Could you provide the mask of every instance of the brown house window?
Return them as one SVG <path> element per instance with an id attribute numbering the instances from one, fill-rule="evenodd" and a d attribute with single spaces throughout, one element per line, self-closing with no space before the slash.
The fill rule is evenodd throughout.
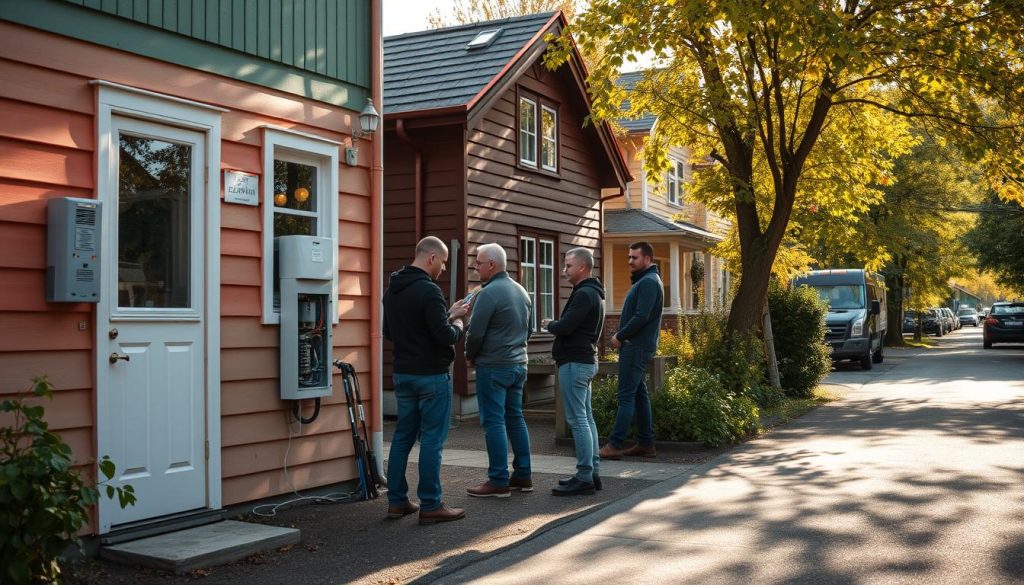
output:
<path id="1" fill-rule="evenodd" d="M 674 159 L 669 159 L 670 167 L 667 173 L 667 188 L 666 190 L 668 202 L 674 204 L 679 205 L 683 205 L 683 190 L 685 178 L 685 168 L 683 163 Z"/>
<path id="2" fill-rule="evenodd" d="M 520 239 L 520 284 L 525 288 L 531 299 L 534 310 L 532 326 L 535 331 L 540 330 L 540 323 L 546 319 L 553 319 L 555 315 L 554 309 L 555 305 L 555 247 L 554 240 L 550 237 L 534 235 L 523 235 Z"/>
<path id="3" fill-rule="evenodd" d="M 558 173 L 558 113 L 556 105 L 538 96 L 521 93 L 519 97 L 518 114 L 518 142 L 519 164 L 524 167 Z"/>

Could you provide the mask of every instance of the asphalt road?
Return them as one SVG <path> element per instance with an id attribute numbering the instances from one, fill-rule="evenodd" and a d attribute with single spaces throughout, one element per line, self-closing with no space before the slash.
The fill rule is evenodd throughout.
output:
<path id="1" fill-rule="evenodd" d="M 1024 583 L 1024 344 L 981 350 L 980 329 L 966 328 L 937 340 L 937 349 L 887 350 L 886 362 L 867 372 L 844 364 L 826 381 L 847 387 L 847 397 L 819 409 L 773 433 L 720 456 L 682 476 L 661 483 L 455 572 L 435 571 L 421 580 L 443 583 L 702 583 L 725 584 Z"/>

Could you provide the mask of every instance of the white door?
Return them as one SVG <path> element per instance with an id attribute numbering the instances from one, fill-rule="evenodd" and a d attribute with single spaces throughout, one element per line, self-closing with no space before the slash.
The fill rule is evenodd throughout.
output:
<path id="1" fill-rule="evenodd" d="M 104 205 L 103 286 L 98 314 L 98 454 L 110 456 L 117 467 L 115 485 L 132 484 L 138 503 L 123 510 L 113 501 L 101 500 L 101 525 L 107 527 L 207 507 L 204 316 L 205 142 L 204 134 L 114 115 L 111 120 L 109 151 L 108 188 L 99 193 Z"/>

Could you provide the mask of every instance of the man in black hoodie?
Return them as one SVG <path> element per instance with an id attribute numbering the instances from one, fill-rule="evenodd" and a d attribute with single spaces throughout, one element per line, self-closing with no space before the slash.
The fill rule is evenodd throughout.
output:
<path id="1" fill-rule="evenodd" d="M 387 513 L 388 518 L 399 518 L 419 511 L 419 524 L 431 524 L 464 518 L 464 510 L 443 505 L 440 477 L 441 453 L 449 430 L 452 390 L 449 368 L 455 357 L 453 346 L 463 334 L 468 304 L 457 300 L 448 310 L 441 290 L 435 281 L 445 269 L 449 251 L 440 239 L 429 235 L 417 244 L 415 261 L 392 274 L 383 298 L 383 336 L 393 343 L 393 384 L 398 410 L 398 421 L 393 435 L 387 473 L 389 507 Z M 418 437 L 420 441 L 418 497 L 420 506 L 409 501 L 405 472 L 410 452 Z"/>
<path id="2" fill-rule="evenodd" d="M 552 491 L 553 495 L 560 496 L 583 494 L 591 495 L 600 488 L 598 448 L 599 440 L 596 424 L 593 416 L 591 382 L 597 371 L 597 343 L 602 330 L 604 318 L 604 290 L 599 280 L 592 276 L 594 261 L 593 253 L 584 248 L 574 248 L 565 254 L 563 275 L 574 286 L 560 319 L 543 323 L 549 333 L 556 335 L 551 354 L 558 367 L 558 380 L 565 410 L 566 419 L 572 430 L 577 461 L 577 474 L 562 481 Z"/>

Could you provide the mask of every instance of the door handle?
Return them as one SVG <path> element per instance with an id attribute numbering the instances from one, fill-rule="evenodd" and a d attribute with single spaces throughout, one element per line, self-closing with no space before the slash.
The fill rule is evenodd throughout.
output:
<path id="1" fill-rule="evenodd" d="M 118 360 L 122 360 L 127 362 L 130 361 L 130 356 L 126 355 L 119 355 L 115 352 L 110 354 L 109 358 L 110 364 L 116 364 Z"/>

